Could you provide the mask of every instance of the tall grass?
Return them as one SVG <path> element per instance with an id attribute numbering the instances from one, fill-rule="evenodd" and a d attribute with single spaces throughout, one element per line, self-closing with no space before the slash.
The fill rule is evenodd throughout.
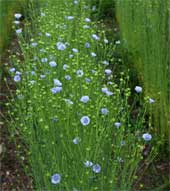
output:
<path id="1" fill-rule="evenodd" d="M 155 131 L 160 135 L 168 140 L 170 135 L 170 45 L 170 1 L 168 0 L 161 1 L 161 0 L 154 1 L 150 0 L 135 0 L 137 1 L 129 0 L 116 0 L 116 12 L 123 40 L 125 46 L 129 51 L 133 53 L 134 59 L 134 63 L 144 87 L 145 93 L 155 99 L 156 108 L 152 109 L 152 113 L 154 117 L 154 120 L 152 124 Z"/>
<path id="2" fill-rule="evenodd" d="M 134 182 L 140 177 L 136 177 L 139 166 L 144 160 L 142 154 L 144 147 L 155 142 L 155 137 L 144 133 L 153 131 L 145 127 L 145 113 L 151 107 L 148 98 L 142 101 L 141 90 L 139 86 L 132 105 L 128 105 L 128 100 L 131 95 L 131 91 L 128 85 L 128 77 L 121 71 L 120 78 L 115 80 L 120 82 L 115 84 L 114 75 L 110 69 L 110 63 L 115 45 L 108 41 L 104 31 L 98 30 L 96 22 L 89 19 L 94 10 L 91 6 L 91 2 L 83 1 L 62 0 L 54 2 L 49 0 L 42 4 L 41 10 L 39 16 L 34 17 L 34 12 L 32 12 L 32 29 L 29 21 L 25 23 L 25 27 L 21 30 L 20 26 L 16 26 L 16 30 L 23 56 L 22 62 L 17 56 L 18 54 L 11 56 L 12 67 L 8 69 L 16 86 L 16 95 L 12 95 L 9 105 L 9 109 L 11 136 L 14 138 L 19 134 L 22 140 L 21 145 L 18 145 L 18 154 L 21 148 L 26 147 L 29 166 L 24 166 L 27 173 L 31 174 L 34 180 L 34 188 L 36 191 L 43 190 L 48 190 L 52 191 L 57 190 L 78 190 L 91 191 L 98 190 L 103 191 L 124 190 L 129 191 L 133 190 Z M 138 111 L 132 124 L 130 117 L 131 112 L 138 103 Z M 155 155 L 156 149 L 154 145 L 152 150 L 148 155 L 146 161 L 150 162 Z M 21 161 L 25 159 L 19 155 Z"/>

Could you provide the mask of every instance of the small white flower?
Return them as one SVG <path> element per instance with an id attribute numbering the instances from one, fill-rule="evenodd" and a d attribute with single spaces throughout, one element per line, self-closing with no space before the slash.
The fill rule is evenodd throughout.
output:
<path id="1" fill-rule="evenodd" d="M 49 64 L 51 67 L 56 67 L 57 65 L 58 64 L 54 61 L 50 61 Z"/>
<path id="2" fill-rule="evenodd" d="M 77 70 L 76 73 L 78 77 L 82 77 L 84 75 L 83 70 Z"/>
<path id="3" fill-rule="evenodd" d="M 109 62 L 105 60 L 106 61 L 101 62 L 105 65 L 109 65 Z"/>
<path id="4" fill-rule="evenodd" d="M 17 29 L 16 32 L 18 34 L 22 33 L 22 29 L 20 28 L 21 29 Z"/>
<path id="5" fill-rule="evenodd" d="M 16 19 L 20 19 L 22 16 L 23 15 L 19 13 L 15 13 L 17 14 L 14 14 L 14 16 Z"/>
<path id="6" fill-rule="evenodd" d="M 82 122 L 80 123 L 84 126 L 85 126 L 89 125 L 90 121 L 90 118 L 87 116 L 83 116 L 80 121 Z"/>
<path id="7" fill-rule="evenodd" d="M 92 11 L 95 11 L 96 10 L 96 6 L 92 6 Z"/>
<path id="8" fill-rule="evenodd" d="M 91 27 L 87 25 L 84 25 L 83 28 L 85 29 L 89 29 Z"/>
<path id="9" fill-rule="evenodd" d="M 69 58 L 73 58 L 74 56 L 75 55 L 71 54 L 70 53 Z"/>
<path id="10" fill-rule="evenodd" d="M 137 87 L 136 85 L 135 90 L 137 93 L 141 93 L 142 91 L 142 87 L 138 86 Z"/>
<path id="11" fill-rule="evenodd" d="M 101 39 L 95 34 L 93 34 L 92 37 L 93 39 L 98 41 L 99 40 Z"/>
<path id="12" fill-rule="evenodd" d="M 35 84 L 37 82 L 35 80 L 31 80 L 29 81 L 31 85 Z"/>
<path id="13" fill-rule="evenodd" d="M 21 79 L 20 75 L 15 75 L 14 77 L 14 81 L 17 82 L 19 82 Z"/>
<path id="14" fill-rule="evenodd" d="M 74 0 L 74 4 L 77 5 L 78 3 L 78 1 L 76 0 Z"/>
<path id="15" fill-rule="evenodd" d="M 54 174 L 51 178 L 51 182 L 54 184 L 59 184 L 61 180 L 61 175 L 59 174 Z"/>
<path id="16" fill-rule="evenodd" d="M 54 85 L 59 86 L 59 87 L 63 85 L 62 84 L 58 79 L 53 79 Z"/>
<path id="17" fill-rule="evenodd" d="M 45 13 L 41 12 L 41 17 L 44 17 L 45 15 Z"/>
<path id="18" fill-rule="evenodd" d="M 88 161 L 84 162 L 84 164 L 86 167 L 90 167 L 94 164 L 92 162 L 87 160 Z"/>
<path id="19" fill-rule="evenodd" d="M 46 37 L 50 37 L 51 35 L 51 34 L 46 32 L 45 35 Z"/>
<path id="20" fill-rule="evenodd" d="M 75 53 L 78 53 L 78 49 L 74 48 L 71 50 Z"/>
<path id="21" fill-rule="evenodd" d="M 74 16 L 67 16 L 66 18 L 69 20 L 73 20 L 74 18 Z"/>
<path id="22" fill-rule="evenodd" d="M 149 103 L 153 104 L 155 101 L 154 99 L 150 98 L 149 99 Z"/>
<path id="23" fill-rule="evenodd" d="M 62 87 L 53 87 L 55 88 L 51 88 L 51 92 L 54 94 L 59 93 L 61 90 L 62 92 Z"/>
<path id="24" fill-rule="evenodd" d="M 105 74 L 107 75 L 111 75 L 112 73 L 113 72 L 109 69 L 105 69 Z"/>
<path id="25" fill-rule="evenodd" d="M 93 51 L 91 54 L 92 57 L 96 57 L 96 55 Z"/>
<path id="26" fill-rule="evenodd" d="M 18 25 L 20 24 L 20 21 L 14 21 L 15 24 Z"/>
<path id="27" fill-rule="evenodd" d="M 57 42 L 57 44 L 56 45 L 58 50 L 65 50 L 66 49 L 66 45 L 65 44 L 61 42 Z"/>
<path id="28" fill-rule="evenodd" d="M 88 18 L 85 18 L 85 22 L 90 22 L 92 21 Z"/>
<path id="29" fill-rule="evenodd" d="M 115 122 L 114 125 L 117 129 L 118 128 L 121 126 L 121 123 L 119 122 Z"/>
<path id="30" fill-rule="evenodd" d="M 106 39 L 104 39 L 104 43 L 107 44 L 110 42 Z"/>
<path id="31" fill-rule="evenodd" d="M 107 108 L 103 108 L 102 107 L 101 112 L 103 115 L 107 115 L 109 112 Z"/>
<path id="32" fill-rule="evenodd" d="M 90 96 L 82 96 L 80 100 L 81 102 L 86 103 L 90 100 L 89 97 Z"/>
<path id="33" fill-rule="evenodd" d="M 144 133 L 143 136 L 142 136 L 145 141 L 150 141 L 152 139 L 152 135 L 148 133 Z"/>
<path id="34" fill-rule="evenodd" d="M 73 140 L 74 145 L 75 144 L 79 144 L 81 141 L 80 137 L 75 137 Z"/>
<path id="35" fill-rule="evenodd" d="M 70 79 L 71 81 L 71 76 L 69 75 L 65 75 L 65 79 L 69 81 Z"/>
<path id="36" fill-rule="evenodd" d="M 121 44 L 120 40 L 116 40 L 118 41 L 115 41 L 116 46 L 117 45 Z"/>
<path id="37" fill-rule="evenodd" d="M 16 75 L 21 75 L 22 73 L 18 71 L 16 71 Z"/>
<path id="38" fill-rule="evenodd" d="M 44 79 L 46 76 L 47 75 L 41 74 L 40 77 L 42 79 Z"/>
<path id="39" fill-rule="evenodd" d="M 67 104 L 72 105 L 73 105 L 73 102 L 69 99 L 64 99 Z"/>
<path id="40" fill-rule="evenodd" d="M 95 166 L 94 164 L 92 168 L 93 172 L 98 173 L 100 173 L 101 169 L 101 166 L 99 164 L 95 164 Z"/>

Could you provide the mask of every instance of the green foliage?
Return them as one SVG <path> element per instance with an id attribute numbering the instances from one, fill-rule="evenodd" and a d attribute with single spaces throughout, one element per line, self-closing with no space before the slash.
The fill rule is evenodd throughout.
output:
<path id="1" fill-rule="evenodd" d="M 135 66 L 138 72 L 140 80 L 143 82 L 144 89 L 146 94 L 150 96 L 156 100 L 156 107 L 152 111 L 153 117 L 154 115 L 153 126 L 154 130 L 158 132 L 159 136 L 161 131 L 161 136 L 169 140 L 170 130 L 170 65 L 170 4 L 170 0 L 159 0 L 155 1 L 149 0 L 126 0 L 124 1 L 120 0 L 116 0 L 116 10 L 117 18 L 120 28 L 124 44 L 124 45 L 129 51 L 133 53 L 134 61 Z"/>
<path id="2" fill-rule="evenodd" d="M 134 99 L 130 106 L 129 101 L 132 92 L 128 86 L 129 77 L 122 72 L 119 75 L 118 83 L 115 83 L 115 77 L 113 73 L 108 75 L 105 70 L 110 68 L 109 63 L 114 61 L 110 60 L 115 47 L 114 43 L 106 41 L 107 37 L 104 31 L 98 30 L 96 21 L 89 22 L 88 18 L 93 14 L 88 3 L 84 0 L 74 5 L 72 0 L 62 1 L 55 4 L 50 0 L 41 4 L 40 14 L 36 14 L 30 11 L 30 20 L 26 21 L 22 32 L 17 35 L 22 52 L 23 64 L 17 53 L 11 56 L 12 67 L 16 69 L 10 70 L 11 78 L 16 82 L 16 95 L 14 95 L 9 105 L 9 115 L 12 119 L 9 122 L 12 138 L 19 134 L 23 143 L 27 148 L 29 167 L 24 166 L 27 172 L 33 177 L 35 190 L 47 190 L 51 191 L 60 190 L 109 191 L 124 190 L 129 191 L 133 190 L 133 185 L 137 178 L 136 173 L 141 162 L 145 162 L 149 163 L 155 155 L 157 148 L 153 146 L 151 151 L 144 160 L 142 154 L 145 145 L 154 145 L 156 140 L 154 136 L 150 142 L 146 142 L 142 137 L 143 133 L 150 132 L 150 128 L 145 127 L 145 114 L 151 107 L 147 96 L 143 101 L 141 93 L 135 93 Z M 56 173 L 60 174 L 62 180 L 56 185 L 51 182 L 52 175 Z M 85 125 L 81 122 L 82 116 L 88 116 L 90 120 L 89 124 Z M 89 101 L 86 103 L 81 102 L 81 96 L 89 96 Z M 102 170 L 97 173 L 94 170 L 95 164 L 99 164 Z M 86 161 L 93 161 L 93 167 L 85 167 Z M 53 93 L 53 89 L 56 86 L 62 91 Z M 136 110 L 133 120 L 131 120 L 132 111 Z M 101 108 L 105 108 L 107 112 L 102 114 Z M 58 79 L 61 83 L 57 85 L 54 79 Z M 20 29 L 21 25 L 17 25 L 15 29 Z M 84 45 L 89 42 L 90 48 Z M 70 75 L 70 81 L 66 76 Z M 58 46 L 64 49 L 59 50 Z M 98 35 L 94 39 L 94 34 Z"/>

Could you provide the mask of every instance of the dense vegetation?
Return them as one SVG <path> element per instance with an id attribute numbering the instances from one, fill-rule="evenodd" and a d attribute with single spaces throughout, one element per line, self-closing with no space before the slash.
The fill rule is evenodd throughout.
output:
<path id="1" fill-rule="evenodd" d="M 33 180 L 34 190 L 95 191 L 115 190 L 128 191 L 144 189 L 142 184 L 138 185 L 144 172 L 157 156 L 165 134 L 169 137 L 169 106 L 169 56 L 168 52 L 169 32 L 169 18 L 168 1 L 155 3 L 146 1 L 114 1 L 58 0 L 55 4 L 52 0 L 47 0 L 35 5 L 31 0 L 26 3 L 28 8 L 25 13 L 15 12 L 13 16 L 13 29 L 20 47 L 14 54 L 10 55 L 10 63 L 8 71 L 15 87 L 15 93 L 11 93 L 11 98 L 7 104 L 8 112 L 6 119 L 10 132 L 11 138 L 15 141 L 16 137 L 20 136 L 20 142 L 17 141 L 18 159 L 23 165 L 24 170 Z M 106 10 L 113 13 L 116 17 L 113 35 L 109 30 L 102 19 L 106 16 Z M 127 52 L 132 55 L 133 68 L 129 66 L 128 60 L 125 59 Z M 139 77 L 133 79 L 132 70 Z M 121 39 L 118 39 L 118 29 L 119 25 Z M 161 15 L 157 14 L 158 9 Z M 159 43 L 154 40 L 156 38 Z"/>

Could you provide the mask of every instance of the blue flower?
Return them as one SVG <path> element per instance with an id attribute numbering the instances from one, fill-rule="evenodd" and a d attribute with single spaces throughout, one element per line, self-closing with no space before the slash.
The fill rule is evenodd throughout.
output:
<path id="1" fill-rule="evenodd" d="M 65 79 L 69 81 L 70 79 L 71 81 L 71 76 L 69 75 L 65 75 Z"/>
<path id="2" fill-rule="evenodd" d="M 85 22 L 90 22 L 92 21 L 88 18 L 85 18 Z"/>
<path id="3" fill-rule="evenodd" d="M 114 125 L 115 127 L 119 128 L 121 125 L 121 123 L 119 122 L 115 122 Z"/>
<path id="4" fill-rule="evenodd" d="M 10 68 L 9 70 L 11 73 L 15 72 L 16 69 L 14 68 Z"/>
<path id="5" fill-rule="evenodd" d="M 112 73 L 113 72 L 109 69 L 105 69 L 105 74 L 107 75 L 111 75 Z"/>
<path id="6" fill-rule="evenodd" d="M 98 41 L 99 40 L 101 39 L 95 34 L 93 34 L 92 37 L 93 39 Z"/>
<path id="7" fill-rule="evenodd" d="M 82 122 L 80 123 L 84 126 L 85 126 L 89 125 L 90 121 L 90 118 L 87 116 L 83 116 L 80 121 Z"/>
<path id="8" fill-rule="evenodd" d="M 61 84 L 60 80 L 56 79 L 53 79 L 54 85 L 59 86 L 59 87 L 62 86 L 62 82 Z"/>
<path id="9" fill-rule="evenodd" d="M 152 139 L 152 135 L 148 133 L 144 133 L 143 136 L 142 136 L 145 141 L 150 141 Z"/>
<path id="10" fill-rule="evenodd" d="M 62 92 L 62 87 L 53 87 L 55 88 L 51 88 L 51 92 L 54 94 L 59 93 L 61 90 Z"/>
<path id="11" fill-rule="evenodd" d="M 58 50 L 62 50 L 61 51 L 66 49 L 66 45 L 65 44 L 61 42 L 57 42 L 57 44 L 56 45 Z"/>
<path id="12" fill-rule="evenodd" d="M 17 14 L 14 14 L 14 16 L 16 19 L 20 19 L 22 16 L 23 15 L 19 13 L 15 13 Z"/>
<path id="13" fill-rule="evenodd" d="M 91 81 L 91 79 L 87 78 L 85 78 L 85 81 L 88 83 L 92 82 Z"/>
<path id="14" fill-rule="evenodd" d="M 48 61 L 48 59 L 47 58 L 43 58 L 42 57 L 41 62 L 43 62 L 43 63 Z"/>
<path id="15" fill-rule="evenodd" d="M 102 114 L 107 115 L 109 112 L 107 108 L 102 108 L 101 111 Z"/>
<path id="16" fill-rule="evenodd" d="M 35 42 L 31 43 L 32 48 L 33 47 L 35 47 L 39 44 Z"/>
<path id="17" fill-rule="evenodd" d="M 98 173 L 100 173 L 101 169 L 101 166 L 99 164 L 95 164 L 95 166 L 94 164 L 92 168 L 93 172 Z"/>
<path id="18" fill-rule="evenodd" d="M 75 144 L 79 144 L 81 141 L 80 137 L 75 137 L 73 140 L 74 145 Z"/>
<path id="19" fill-rule="evenodd" d="M 86 103 L 90 100 L 89 97 L 90 96 L 82 96 L 80 100 L 81 102 Z"/>
<path id="20" fill-rule="evenodd" d="M 137 87 L 136 85 L 135 90 L 137 93 L 141 93 L 142 91 L 142 87 L 138 86 Z"/>
<path id="21" fill-rule="evenodd" d="M 66 64 L 63 65 L 63 70 L 66 70 L 70 67 Z"/>
<path id="22" fill-rule="evenodd" d="M 19 82 L 21 79 L 20 75 L 15 75 L 14 77 L 14 81 L 17 82 Z"/>
<path id="23" fill-rule="evenodd" d="M 21 29 L 17 29 L 16 32 L 18 34 L 22 33 L 22 29 L 20 28 Z"/>
<path id="24" fill-rule="evenodd" d="M 61 180 L 61 175 L 59 174 L 54 174 L 51 178 L 51 182 L 54 184 L 59 184 Z"/>
<path id="25" fill-rule="evenodd" d="M 49 64 L 51 67 L 56 67 L 57 65 L 58 64 L 54 61 L 50 61 Z"/>
<path id="26" fill-rule="evenodd" d="M 90 167 L 94 164 L 92 162 L 87 160 L 88 161 L 84 162 L 84 164 L 86 167 Z"/>
<path id="27" fill-rule="evenodd" d="M 76 73 L 78 77 L 82 77 L 84 73 L 83 74 L 83 70 L 77 70 Z"/>
<path id="28" fill-rule="evenodd" d="M 103 88 L 102 87 L 102 92 L 109 96 L 113 95 L 113 92 L 109 91 L 107 87 Z"/>
<path id="29" fill-rule="evenodd" d="M 86 48 L 90 48 L 90 43 L 86 42 L 85 45 Z"/>

